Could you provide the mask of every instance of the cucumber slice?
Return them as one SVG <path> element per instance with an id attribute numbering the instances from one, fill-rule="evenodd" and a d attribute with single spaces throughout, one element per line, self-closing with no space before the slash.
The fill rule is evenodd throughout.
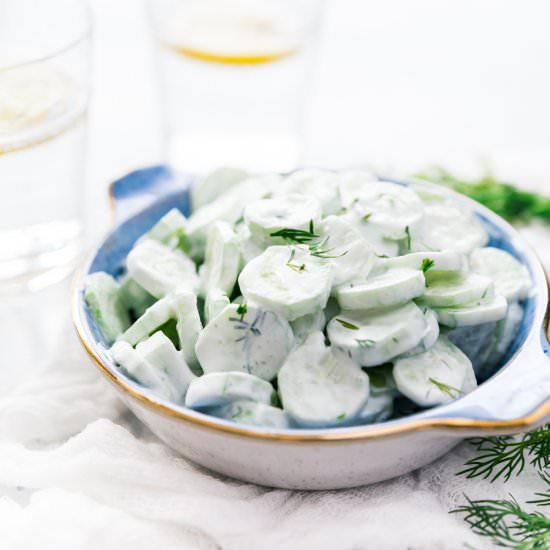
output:
<path id="1" fill-rule="evenodd" d="M 244 218 L 253 239 L 258 245 L 264 247 L 276 244 L 288 244 L 282 236 L 271 236 L 284 229 L 308 231 L 318 226 L 321 218 L 321 206 L 318 200 L 314 198 L 296 194 L 292 194 L 268 199 L 257 200 L 248 204 L 244 211 Z"/>
<path id="2" fill-rule="evenodd" d="M 232 293 L 238 276 L 240 264 L 240 256 L 239 249 L 235 233 L 230 225 L 226 222 L 217 221 L 210 227 L 205 256 L 205 262 L 202 267 L 203 283 L 202 285 L 205 295 L 213 291 L 219 290 L 228 295 Z"/>
<path id="3" fill-rule="evenodd" d="M 468 272 L 461 274 L 447 274 L 440 276 L 427 276 L 427 286 L 424 294 L 419 301 L 431 307 L 452 307 L 470 303 L 494 296 L 494 286 L 490 278 Z"/>
<path id="4" fill-rule="evenodd" d="M 421 200 L 412 189 L 394 183 L 381 181 L 370 183 L 364 186 L 357 202 L 353 204 L 352 209 L 360 219 L 376 228 L 383 237 L 394 240 L 400 240 L 406 238 L 414 228 L 418 227 L 422 221 L 424 206 Z"/>
<path id="5" fill-rule="evenodd" d="M 507 310 L 507 301 L 503 296 L 495 295 L 494 297 L 471 304 L 467 304 L 451 308 L 434 308 L 439 323 L 451 328 L 458 327 L 476 325 L 497 321 L 505 318 Z"/>
<path id="6" fill-rule="evenodd" d="M 375 254 L 365 239 L 361 236 L 360 232 L 344 219 L 338 216 L 329 216 L 323 220 L 320 230 L 322 239 L 317 246 L 317 253 L 328 258 L 333 266 L 334 279 L 333 286 L 339 286 L 361 275 L 366 277 L 370 272 L 375 260 Z"/>
<path id="7" fill-rule="evenodd" d="M 424 219 L 421 227 L 412 229 L 411 247 L 413 251 L 425 251 L 452 250 L 464 254 L 468 254 L 476 248 L 486 246 L 488 239 L 488 234 L 480 221 L 473 215 L 461 208 L 448 204 L 435 204 L 425 204 Z"/>
<path id="8" fill-rule="evenodd" d="M 126 341 L 133 346 L 145 339 L 163 325 L 172 319 L 176 320 L 176 328 L 180 346 L 185 360 L 189 366 L 196 366 L 197 362 L 194 349 L 198 335 L 202 327 L 197 307 L 197 300 L 194 294 L 187 292 L 178 292 L 177 294 L 164 297 L 147 309 L 144 314 L 140 317 L 120 336 L 119 340 Z"/>
<path id="9" fill-rule="evenodd" d="M 425 352 L 435 344 L 439 336 L 440 332 L 439 326 L 435 312 L 432 309 L 424 308 L 424 315 L 426 322 L 426 329 L 423 337 L 418 345 L 401 355 L 405 357 Z"/>
<path id="10" fill-rule="evenodd" d="M 137 353 L 141 355 L 145 361 L 154 367 L 156 373 L 162 378 L 166 378 L 177 394 L 179 403 L 183 398 L 190 384 L 196 377 L 189 368 L 183 357 L 183 354 L 177 350 L 170 339 L 163 332 L 159 331 L 147 339 L 139 343 L 136 347 Z"/>
<path id="11" fill-rule="evenodd" d="M 271 384 L 255 376 L 241 372 L 212 372 L 195 379 L 190 385 L 186 395 L 185 405 L 190 408 L 200 410 L 222 407 L 236 401 L 244 400 L 267 404 L 271 404 L 274 394 L 274 390 Z"/>
<path id="12" fill-rule="evenodd" d="M 174 208 L 162 217 L 153 227 L 150 231 L 143 236 L 140 240 L 151 239 L 159 242 L 173 249 L 177 248 L 186 254 L 190 252 L 190 244 L 186 232 L 186 225 L 187 221 L 185 217 L 179 210 Z"/>
<path id="13" fill-rule="evenodd" d="M 110 351 L 114 359 L 123 371 L 127 373 L 130 377 L 145 387 L 151 389 L 154 394 L 161 398 L 177 402 L 180 397 L 168 378 L 162 370 L 158 370 L 152 365 L 136 350 L 129 343 L 122 341 L 118 341 L 112 347 Z"/>
<path id="14" fill-rule="evenodd" d="M 158 242 L 148 239 L 136 245 L 129 253 L 127 259 L 128 274 L 140 285 L 152 295 L 159 298 L 181 289 L 196 292 L 199 286 L 199 281 L 194 262 L 178 250 L 173 250 Z"/>
<path id="15" fill-rule="evenodd" d="M 217 288 L 207 294 L 205 301 L 204 307 L 204 311 L 206 323 L 208 323 L 213 319 L 218 316 L 225 307 L 231 303 L 227 295 Z"/>
<path id="16" fill-rule="evenodd" d="M 210 411 L 211 415 L 241 424 L 281 429 L 286 429 L 290 428 L 289 420 L 284 411 L 278 408 L 262 403 L 241 400 L 235 401 L 225 406 Z"/>
<path id="17" fill-rule="evenodd" d="M 321 205 L 322 211 L 324 216 L 339 213 L 341 206 L 338 185 L 339 175 L 333 172 L 312 169 L 296 170 L 282 182 L 281 188 L 278 194 L 283 195 L 299 194 L 317 199 Z"/>
<path id="18" fill-rule="evenodd" d="M 200 208 L 212 202 L 225 193 L 231 188 L 244 180 L 248 177 L 248 173 L 241 169 L 230 167 L 220 167 L 207 174 L 196 183 L 191 189 L 191 196 L 192 210 L 196 211 Z"/>
<path id="19" fill-rule="evenodd" d="M 453 251 L 433 251 L 429 252 L 415 252 L 382 260 L 384 266 L 388 268 L 406 268 L 422 270 L 426 273 L 428 272 L 449 271 L 457 272 L 462 271 L 465 265 L 465 259 L 463 255 Z"/>
<path id="20" fill-rule="evenodd" d="M 334 349 L 325 346 L 323 333 L 317 332 L 310 335 L 303 345 L 289 355 L 278 375 L 278 387 L 284 410 L 296 425 L 303 427 L 327 427 L 347 424 L 353 419 L 365 404 L 369 395 L 369 380 L 367 375 L 350 359 L 344 354 Z"/>
<path id="21" fill-rule="evenodd" d="M 357 424 L 366 424 L 382 422 L 390 418 L 393 413 L 393 403 L 394 399 L 392 395 L 386 392 L 387 393 L 379 393 L 375 394 L 371 393 L 366 404 L 357 415 Z"/>
<path id="22" fill-rule="evenodd" d="M 241 262 L 240 267 L 241 270 L 249 262 L 260 255 L 264 250 L 264 248 L 257 245 L 253 240 L 251 236 L 250 231 L 244 223 L 238 225 L 236 228 L 237 245 L 238 245 Z"/>
<path id="23" fill-rule="evenodd" d="M 365 188 L 367 186 L 371 183 L 378 181 L 377 177 L 372 173 L 364 171 L 348 171 L 340 174 L 338 180 L 338 186 L 341 205 L 343 209 L 348 209 L 357 202 L 362 195 Z"/>
<path id="24" fill-rule="evenodd" d="M 526 299 L 530 285 L 530 279 L 527 270 L 522 264 L 506 251 L 491 247 L 477 249 L 473 251 L 470 257 L 470 268 L 475 272 L 488 277 L 494 281 L 496 292 L 502 295 L 510 302 Z"/>
<path id="25" fill-rule="evenodd" d="M 325 307 L 330 293 L 332 282 L 332 267 L 329 260 L 310 255 L 308 247 L 298 246 L 273 246 L 268 248 L 258 257 L 245 266 L 238 279 L 241 292 L 247 301 L 262 305 L 265 309 L 276 312 L 291 321 Z"/>
<path id="26" fill-rule="evenodd" d="M 196 344 L 196 353 L 203 370 L 207 373 L 222 371 L 240 371 L 254 375 L 269 381 L 274 378 L 285 360 L 293 344 L 293 334 L 287 321 L 272 311 L 267 311 L 257 306 L 248 303 L 239 305 L 230 303 L 216 318 L 211 320 L 200 334 Z"/>
<path id="27" fill-rule="evenodd" d="M 445 404 L 453 401 L 471 391 L 476 387 L 475 375 L 470 361 L 465 354 L 445 337 L 441 336 L 433 347 L 424 353 L 409 357 L 397 359 L 394 364 L 393 374 L 398 388 L 401 393 L 422 407 L 427 407 Z"/>
<path id="28" fill-rule="evenodd" d="M 134 314 L 135 318 L 140 317 L 145 311 L 149 307 L 156 301 L 156 298 L 149 293 L 134 280 L 130 277 L 126 276 L 120 283 L 119 292 L 120 298 L 126 309 Z"/>
<path id="29" fill-rule="evenodd" d="M 368 220 L 359 220 L 355 220 L 356 227 L 375 254 L 381 258 L 390 258 L 398 255 L 399 251 L 399 244 L 397 241 L 384 238 L 380 231 L 373 225 L 368 223 Z M 343 219 L 350 220 L 350 216 L 342 216 Z"/>
<path id="30" fill-rule="evenodd" d="M 386 362 L 410 350 L 420 343 L 426 332 L 427 324 L 425 317 L 421 309 L 413 301 L 404 305 L 380 310 L 374 310 L 366 312 L 360 310 L 343 312 L 328 323 L 327 330 L 328 337 L 332 345 L 345 351 L 359 364 L 366 367 L 376 366 Z"/>
<path id="31" fill-rule="evenodd" d="M 281 180 L 281 176 L 267 175 L 247 179 L 237 184 L 221 196 L 197 210 L 189 218 L 187 224 L 187 232 L 192 249 L 191 255 L 197 261 L 201 260 L 204 255 L 209 228 L 215 221 L 225 221 L 233 225 L 242 217 L 245 201 L 253 201 L 271 195 L 274 190 Z"/>
<path id="32" fill-rule="evenodd" d="M 104 272 L 97 272 L 87 276 L 84 285 L 84 298 L 97 325 L 107 343 L 110 344 L 130 326 L 130 319 L 127 311 L 121 298 L 118 285 L 115 280 L 111 276 Z"/>
<path id="33" fill-rule="evenodd" d="M 326 323 L 325 314 L 323 310 L 318 310 L 318 311 L 301 317 L 295 320 L 290 323 L 294 336 L 294 345 L 297 346 L 301 345 L 312 332 L 323 331 Z"/>
<path id="34" fill-rule="evenodd" d="M 412 299 L 422 295 L 425 290 L 425 280 L 423 271 L 405 268 L 401 269 L 396 268 L 388 270 L 382 273 L 370 276 L 364 281 L 356 280 L 335 289 L 335 294 L 341 308 L 345 310 L 368 309 L 391 306 L 405 303 Z"/>
<path id="35" fill-rule="evenodd" d="M 488 356 L 490 356 L 495 345 L 495 334 L 497 322 L 490 322 L 488 323 L 454 328 L 446 331 L 446 335 L 449 340 L 466 354 L 472 363 L 475 372 L 478 374 L 482 364 L 484 364 Z"/>

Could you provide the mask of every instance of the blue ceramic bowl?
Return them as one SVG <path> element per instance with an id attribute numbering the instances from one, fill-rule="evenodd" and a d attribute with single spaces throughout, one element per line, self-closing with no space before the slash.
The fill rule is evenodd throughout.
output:
<path id="1" fill-rule="evenodd" d="M 193 181 L 193 177 L 173 174 L 167 167 L 159 166 L 134 172 L 112 184 L 111 192 L 116 216 L 116 226 L 91 254 L 77 278 L 74 294 L 74 322 L 85 349 L 103 374 L 110 380 L 130 409 L 170 446 L 197 463 L 230 476 L 264 485 L 306 489 L 342 488 L 378 481 L 415 469 L 438 457 L 466 436 L 518 432 L 545 422 L 550 416 L 550 346 L 546 335 L 548 294 L 546 278 L 540 264 L 532 250 L 509 224 L 481 205 L 451 191 L 423 182 L 395 182 L 451 197 L 476 213 L 489 232 L 491 245 L 508 251 L 527 267 L 533 282 L 532 292 L 526 301 L 524 319 L 500 369 L 473 392 L 451 404 L 376 425 L 310 430 L 281 430 L 243 426 L 197 412 L 161 399 L 123 374 L 116 366 L 98 329 L 83 300 L 83 280 L 89 272 L 104 271 L 116 277 L 123 273 L 125 258 L 136 240 L 169 210 L 176 207 L 188 216 L 190 209 L 189 187 Z"/>

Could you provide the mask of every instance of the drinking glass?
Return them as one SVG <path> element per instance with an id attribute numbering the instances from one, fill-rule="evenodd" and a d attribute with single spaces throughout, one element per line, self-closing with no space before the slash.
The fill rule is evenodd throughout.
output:
<path id="1" fill-rule="evenodd" d="M 72 269 L 79 254 L 83 233 L 82 218 L 86 111 L 89 93 L 91 20 L 87 4 L 74 0 L 0 0 L 0 294 L 21 290 L 41 288 L 65 277 Z"/>
<path id="2" fill-rule="evenodd" d="M 220 165 L 239 166 L 253 171 L 290 170 L 300 162 L 302 153 L 303 116 L 312 55 L 321 7 L 321 0 L 149 0 L 149 11 L 157 46 L 164 115 L 167 159 L 175 168 L 189 171 L 202 172 Z"/>

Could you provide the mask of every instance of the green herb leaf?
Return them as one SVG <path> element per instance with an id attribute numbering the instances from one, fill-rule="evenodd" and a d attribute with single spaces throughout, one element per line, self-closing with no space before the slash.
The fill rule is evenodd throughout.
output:
<path id="1" fill-rule="evenodd" d="M 240 320 L 243 321 L 243 319 L 247 312 L 247 304 L 245 303 L 241 303 L 237 308 L 236 313 L 240 316 Z"/>
<path id="2" fill-rule="evenodd" d="M 434 266 L 435 262 L 432 260 L 428 258 L 424 258 L 422 261 L 421 267 L 421 271 L 422 271 L 425 273 Z"/>
<path id="3" fill-rule="evenodd" d="M 316 235 L 313 230 L 313 222 L 310 220 L 309 231 L 298 229 L 288 228 L 284 228 L 269 234 L 273 237 L 279 237 L 285 240 L 289 244 L 305 244 L 310 242 L 314 239 L 319 238 L 319 235 Z"/>
<path id="4" fill-rule="evenodd" d="M 450 396 L 451 398 L 456 399 L 460 395 L 464 393 L 460 390 L 444 383 L 437 380 L 433 378 L 429 378 L 429 382 L 433 384 L 442 392 Z"/>
<path id="5" fill-rule="evenodd" d="M 339 415 L 336 418 L 336 420 L 344 420 L 346 417 L 346 413 L 343 413 Z"/>
<path id="6" fill-rule="evenodd" d="M 411 235 L 409 226 L 407 225 L 405 228 L 406 239 L 406 243 L 407 251 L 411 252 Z"/>
<path id="7" fill-rule="evenodd" d="M 340 323 L 344 328 L 351 330 L 359 330 L 359 327 L 342 319 L 337 318 L 336 321 Z"/>

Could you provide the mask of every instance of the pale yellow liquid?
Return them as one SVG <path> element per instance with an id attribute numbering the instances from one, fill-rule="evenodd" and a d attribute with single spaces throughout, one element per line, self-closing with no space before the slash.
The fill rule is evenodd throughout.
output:
<path id="1" fill-rule="evenodd" d="M 86 99 L 63 74 L 54 69 L 29 67 L 18 73 L 0 72 L 0 294 L 24 288 L 40 288 L 58 280 L 70 272 L 79 253 L 82 236 L 81 205 L 83 187 L 82 176 Z"/>

